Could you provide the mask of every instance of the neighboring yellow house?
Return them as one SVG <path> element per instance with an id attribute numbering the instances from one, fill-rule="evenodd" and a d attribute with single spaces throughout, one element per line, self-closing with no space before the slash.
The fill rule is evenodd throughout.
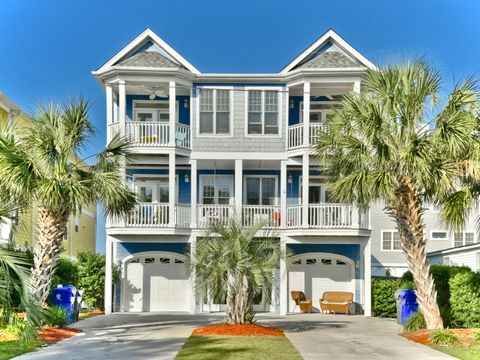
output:
<path id="1" fill-rule="evenodd" d="M 94 204 L 84 208 L 76 214 L 71 215 L 68 224 L 64 244 L 64 255 L 71 256 L 76 256 L 78 252 L 87 250 L 96 251 L 96 207 Z M 8 222 L 0 225 L 0 244 L 12 244 L 24 247 L 33 247 L 35 243 L 35 238 L 37 219 L 37 208 L 33 206 L 30 210 L 24 212 L 19 215 L 18 222 L 15 232 L 11 233 L 12 224 Z M 28 117 L 7 96 L 0 92 L 0 126 L 4 126 L 10 123 L 14 123 L 18 125 L 28 124 Z"/>

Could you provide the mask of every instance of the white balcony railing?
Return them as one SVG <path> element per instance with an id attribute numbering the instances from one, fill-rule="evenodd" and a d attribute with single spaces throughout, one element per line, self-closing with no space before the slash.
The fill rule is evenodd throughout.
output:
<path id="1" fill-rule="evenodd" d="M 126 136 L 132 141 L 134 145 L 141 146 L 157 147 L 160 146 L 169 146 L 169 123 L 163 122 L 152 122 L 130 121 L 126 121 L 125 126 Z"/>
<path id="2" fill-rule="evenodd" d="M 207 205 L 203 204 L 201 205 L 197 205 L 197 220 L 199 228 L 208 228 L 211 224 L 215 222 L 220 224 L 227 225 L 229 220 L 233 216 L 234 210 L 234 205 Z"/>
<path id="3" fill-rule="evenodd" d="M 127 217 L 125 224 L 128 227 L 164 227 L 168 226 L 169 222 L 169 203 L 139 203 L 131 213 Z"/>
<path id="4" fill-rule="evenodd" d="M 300 203 L 299 205 L 295 205 L 287 206 L 287 213 L 286 224 L 288 228 L 292 228 L 299 227 L 302 225 L 302 206 Z"/>
<path id="5" fill-rule="evenodd" d="M 350 205 L 338 204 L 309 204 L 308 215 L 308 223 L 311 228 L 349 228 L 353 226 L 353 217 L 354 207 Z M 358 225 L 354 227 L 358 227 Z"/>
<path id="6" fill-rule="evenodd" d="M 280 206 L 272 205 L 244 205 L 242 209 L 242 219 L 243 225 L 248 227 L 253 226 L 259 223 L 263 223 L 265 228 L 276 228 L 280 226 L 281 218 Z"/>
<path id="7" fill-rule="evenodd" d="M 328 125 L 320 123 L 311 123 L 309 126 L 309 131 L 308 144 L 304 144 L 304 124 L 300 123 L 300 124 L 293 125 L 288 127 L 288 149 L 291 150 L 298 149 L 304 147 L 315 146 L 319 138 L 321 133 L 328 131 Z"/>
<path id="8" fill-rule="evenodd" d="M 327 124 L 317 123 L 311 123 L 310 125 L 309 138 L 309 145 L 314 147 L 317 143 L 319 139 L 322 132 L 327 132 L 328 130 L 328 126 Z"/>
<path id="9" fill-rule="evenodd" d="M 190 147 L 191 149 L 190 138 L 191 140 L 190 133 L 190 126 L 182 124 L 176 124 L 176 139 L 175 137 L 176 146 L 189 149 Z"/>
<path id="10" fill-rule="evenodd" d="M 176 226 L 180 228 L 190 228 L 191 208 L 189 204 L 188 204 L 177 204 L 176 207 Z"/>

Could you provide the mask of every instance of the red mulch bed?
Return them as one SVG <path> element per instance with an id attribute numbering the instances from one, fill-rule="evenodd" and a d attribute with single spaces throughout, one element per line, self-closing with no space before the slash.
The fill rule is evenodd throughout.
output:
<path id="1" fill-rule="evenodd" d="M 94 310 L 92 311 L 81 313 L 79 315 L 80 318 L 85 317 L 100 315 L 104 315 L 104 311 L 100 310 Z"/>
<path id="2" fill-rule="evenodd" d="M 81 330 L 66 328 L 45 327 L 40 331 L 39 336 L 40 334 L 41 339 L 50 344 L 52 344 L 71 337 L 80 332 L 81 332 Z"/>
<path id="3" fill-rule="evenodd" d="M 267 327 L 255 324 L 235 325 L 223 324 L 218 325 L 214 325 L 197 328 L 193 330 L 192 335 L 199 336 L 215 335 L 238 336 L 285 336 L 282 330 L 272 327 Z"/>
<path id="4" fill-rule="evenodd" d="M 401 335 L 410 340 L 424 345 L 431 346 L 430 337 L 432 331 L 424 329 L 422 330 L 402 333 Z M 453 333 L 455 335 L 460 338 L 462 344 L 469 345 L 473 343 L 472 336 L 474 332 L 478 332 L 480 329 L 450 329 Z"/>

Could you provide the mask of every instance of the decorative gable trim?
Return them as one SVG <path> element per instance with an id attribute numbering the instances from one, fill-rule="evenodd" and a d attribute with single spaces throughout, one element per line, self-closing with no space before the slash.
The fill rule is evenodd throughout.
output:
<path id="1" fill-rule="evenodd" d="M 366 68 L 374 70 L 378 68 L 344 40 L 336 33 L 331 29 L 330 29 L 323 35 L 304 51 L 296 58 L 280 71 L 280 74 L 286 74 L 292 70 L 297 66 L 303 62 L 307 57 L 313 53 L 318 49 L 324 46 L 329 42 L 331 42 L 338 47 L 354 60 L 356 60 L 366 67 Z"/>
<path id="2" fill-rule="evenodd" d="M 131 42 L 96 71 L 95 70 L 94 74 L 100 74 L 108 70 L 112 67 L 124 57 L 131 52 L 144 43 L 150 39 L 153 43 L 159 46 L 167 55 L 187 69 L 191 72 L 195 74 L 200 74 L 200 71 L 192 65 L 169 45 L 164 41 L 149 28 L 144 31 Z"/>

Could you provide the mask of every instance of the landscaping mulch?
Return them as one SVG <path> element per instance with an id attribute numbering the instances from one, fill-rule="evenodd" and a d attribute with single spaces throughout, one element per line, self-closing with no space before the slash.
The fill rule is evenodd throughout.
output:
<path id="1" fill-rule="evenodd" d="M 409 340 L 428 346 L 432 346 L 432 343 L 430 341 L 430 336 L 432 331 L 424 329 L 422 330 L 407 332 L 400 334 Z M 474 332 L 479 332 L 480 329 L 450 329 L 450 331 L 459 338 L 462 344 L 467 346 L 473 344 L 472 336 Z"/>
<path id="2" fill-rule="evenodd" d="M 99 315 L 103 315 L 105 314 L 104 311 L 100 310 L 95 310 L 91 311 L 83 312 L 79 313 L 79 318 L 89 317 Z"/>
<path id="3" fill-rule="evenodd" d="M 202 327 L 197 328 L 193 330 L 192 335 L 195 336 L 219 335 L 232 336 L 284 336 L 283 331 L 277 328 L 272 327 L 268 327 L 255 324 L 235 325 L 223 324 L 218 325 L 213 325 Z"/>
<path id="4" fill-rule="evenodd" d="M 81 330 L 69 328 L 60 328 L 50 327 L 46 327 L 41 330 L 39 334 L 41 339 L 49 344 L 52 344 L 71 337 L 76 334 L 81 332 Z"/>

